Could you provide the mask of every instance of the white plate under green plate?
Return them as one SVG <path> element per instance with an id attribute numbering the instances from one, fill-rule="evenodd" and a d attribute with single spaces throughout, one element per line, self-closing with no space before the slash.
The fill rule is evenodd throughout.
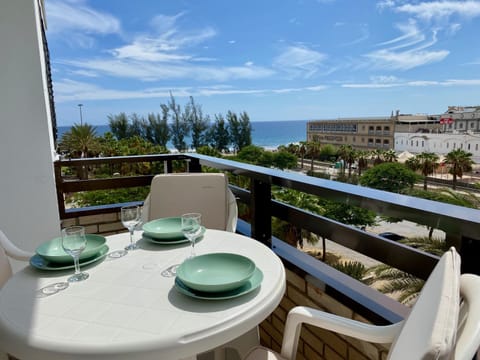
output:
<path id="1" fill-rule="evenodd" d="M 62 264 L 49 261 L 37 254 L 36 254 L 30 258 L 30 265 L 38 269 L 43 270 L 52 270 L 52 271 L 74 269 L 73 258 L 71 264 Z M 108 254 L 109 248 L 107 245 L 104 245 L 97 254 L 93 257 L 89 259 L 80 262 L 80 267 L 85 266 L 93 263 L 102 259 Z"/>
<path id="2" fill-rule="evenodd" d="M 243 285 L 253 274 L 256 267 L 254 262 L 248 258 L 239 254 L 229 253 L 212 253 L 193 257 L 186 260 L 179 266 L 176 273 L 181 282 L 193 290 L 205 292 L 219 292 L 230 291 Z"/>
<path id="3" fill-rule="evenodd" d="M 175 239 L 177 240 L 184 239 L 184 236 L 181 230 L 181 217 L 167 217 L 150 221 L 144 224 L 142 228 L 145 234 L 152 238 L 157 239 Z"/>
<path id="4" fill-rule="evenodd" d="M 202 292 L 191 289 L 181 282 L 178 277 L 175 280 L 175 288 L 181 293 L 187 296 L 198 299 L 209 300 L 225 300 L 235 298 L 249 293 L 255 290 L 260 286 L 263 279 L 263 274 L 260 269 L 256 268 L 251 278 L 242 286 L 233 290 L 222 292 L 213 293 L 211 292 Z"/>
<path id="5" fill-rule="evenodd" d="M 182 238 L 180 239 L 160 239 L 154 238 L 150 236 L 144 232 L 142 235 L 143 238 L 148 241 L 155 244 L 164 245 L 172 245 L 177 244 L 188 243 L 189 241 L 188 239 L 182 236 Z M 198 242 L 202 237 L 205 231 L 205 227 L 201 226 L 201 233 L 199 237 L 197 237 L 196 242 Z"/>
<path id="6" fill-rule="evenodd" d="M 49 262 L 63 264 L 69 264 L 73 265 L 73 258 L 63 250 L 61 237 L 58 237 L 44 243 L 37 247 L 36 252 L 37 254 Z M 86 260 L 96 256 L 106 243 L 106 239 L 104 236 L 93 234 L 86 234 L 87 243 L 85 248 L 80 255 L 80 261 Z"/>

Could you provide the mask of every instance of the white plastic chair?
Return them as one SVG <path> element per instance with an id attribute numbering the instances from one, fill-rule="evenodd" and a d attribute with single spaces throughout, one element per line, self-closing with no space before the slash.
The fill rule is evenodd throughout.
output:
<path id="1" fill-rule="evenodd" d="M 295 360 L 302 322 L 331 331 L 373 343 L 392 344 L 387 359 L 403 360 L 410 359 L 472 360 L 480 345 L 480 277 L 472 274 L 460 275 L 460 257 L 452 247 L 443 255 L 428 279 L 409 315 L 404 321 L 388 326 L 375 326 L 307 307 L 295 307 L 288 314 L 280 355 L 265 347 L 255 347 L 246 355 L 245 360 Z"/>
<path id="2" fill-rule="evenodd" d="M 8 239 L 4 233 L 0 229 L 0 290 L 3 286 L 12 275 L 12 268 L 8 257 L 21 261 L 28 261 L 33 254 L 22 250 L 17 247 Z M 2 352 L 0 348 L 0 359 L 5 360 L 9 359 L 6 353 Z"/>
<path id="3" fill-rule="evenodd" d="M 235 197 L 228 187 L 228 178 L 222 173 L 172 173 L 166 174 L 156 175 L 152 180 L 150 193 L 144 203 L 142 218 L 144 222 L 163 217 L 178 216 L 184 213 L 193 212 L 198 212 L 202 214 L 202 225 L 208 228 L 230 231 L 235 233 L 237 222 L 238 212 Z"/>

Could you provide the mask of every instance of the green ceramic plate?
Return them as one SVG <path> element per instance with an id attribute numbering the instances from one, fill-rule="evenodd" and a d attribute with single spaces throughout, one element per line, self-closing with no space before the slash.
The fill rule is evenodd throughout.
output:
<path id="1" fill-rule="evenodd" d="M 36 250 L 37 254 L 50 262 L 66 264 L 66 263 L 73 264 L 73 258 L 65 252 L 62 247 L 62 237 L 57 237 L 39 246 Z M 80 256 L 80 261 L 86 260 L 95 256 L 99 253 L 100 249 L 105 245 L 106 241 L 105 237 L 100 235 L 92 234 L 86 234 L 87 242 L 86 248 L 82 252 Z"/>
<path id="2" fill-rule="evenodd" d="M 263 274 L 260 269 L 256 268 L 252 276 L 245 284 L 238 288 L 229 291 L 213 293 L 209 292 L 202 292 L 191 289 L 181 282 L 181 280 L 177 277 L 175 280 L 175 288 L 181 293 L 187 296 L 192 297 L 197 299 L 212 300 L 225 300 L 238 297 L 249 293 L 253 291 L 259 287 L 263 279 Z"/>
<path id="3" fill-rule="evenodd" d="M 73 259 L 71 264 L 64 264 L 53 262 L 51 262 L 37 254 L 36 254 L 30 258 L 30 265 L 38 269 L 43 270 L 55 271 L 72 269 L 74 268 Z M 100 249 L 98 253 L 91 258 L 86 260 L 80 261 L 80 267 L 85 266 L 93 263 L 102 259 L 108 254 L 109 248 L 107 245 L 103 245 Z"/>
<path id="4" fill-rule="evenodd" d="M 172 245 L 177 244 L 188 243 L 189 241 L 187 238 L 183 237 L 180 239 L 172 238 L 174 239 L 159 239 L 151 237 L 144 232 L 142 235 L 143 238 L 148 241 L 155 244 L 162 245 Z M 205 231 L 205 227 L 201 226 L 201 232 L 200 236 L 196 239 L 196 242 L 200 241 Z"/>
<path id="5" fill-rule="evenodd" d="M 168 239 L 179 240 L 185 238 L 181 230 L 181 217 L 169 217 L 167 218 L 162 218 L 150 221 L 144 224 L 142 228 L 144 232 L 148 237 L 156 239 Z"/>
<path id="6" fill-rule="evenodd" d="M 193 290 L 204 292 L 223 292 L 238 288 L 245 284 L 253 274 L 256 267 L 254 262 L 245 256 L 229 253 L 214 253 L 192 257 L 186 260 L 177 268 L 177 276 L 183 284 Z"/>

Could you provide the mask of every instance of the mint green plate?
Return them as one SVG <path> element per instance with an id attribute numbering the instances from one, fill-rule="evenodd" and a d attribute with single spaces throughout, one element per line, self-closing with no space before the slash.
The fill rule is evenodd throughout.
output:
<path id="1" fill-rule="evenodd" d="M 187 239 L 183 235 L 181 239 L 175 239 L 177 238 L 169 239 L 160 239 L 154 238 L 148 235 L 144 232 L 142 235 L 143 238 L 148 241 L 155 244 L 162 245 L 171 245 L 178 244 L 187 243 L 190 241 Z M 205 232 L 206 228 L 202 226 L 200 235 L 197 238 L 195 242 L 198 242 L 202 237 Z"/>
<path id="2" fill-rule="evenodd" d="M 198 291 L 191 289 L 181 282 L 181 280 L 177 277 L 175 280 L 175 288 L 181 293 L 187 296 L 192 297 L 197 299 L 212 300 L 225 300 L 238 297 L 249 293 L 253 291 L 259 287 L 263 279 L 263 274 L 260 269 L 256 268 L 252 276 L 242 286 L 232 290 L 224 292 L 214 292 L 216 293 Z"/>
<path id="3" fill-rule="evenodd" d="M 74 267 L 73 258 L 71 264 L 51 262 L 37 254 L 36 254 L 30 258 L 30 265 L 38 269 L 43 270 L 55 271 L 73 269 Z M 98 250 L 100 251 L 90 259 L 82 260 L 80 262 L 80 267 L 86 266 L 102 259 L 108 254 L 109 248 L 106 244 Z"/>
<path id="4" fill-rule="evenodd" d="M 168 217 L 166 218 L 162 218 L 150 221 L 144 224 L 142 228 L 145 234 L 149 237 L 155 239 L 169 239 L 180 240 L 185 238 L 181 230 L 181 217 Z"/>
<path id="5" fill-rule="evenodd" d="M 57 237 L 47 242 L 42 244 L 36 249 L 36 253 L 43 258 L 50 262 L 57 263 L 69 263 L 73 264 L 73 258 L 65 252 L 62 247 L 62 237 Z M 106 243 L 106 238 L 100 235 L 92 234 L 86 234 L 87 242 L 86 248 L 82 252 L 80 255 L 80 261 L 88 259 L 94 257 Z"/>
<path id="6" fill-rule="evenodd" d="M 195 291 L 208 292 L 223 292 L 238 288 L 245 284 L 253 274 L 256 268 L 255 263 L 247 257 L 241 255 L 230 253 L 214 253 L 192 257 L 186 260 L 177 268 L 177 276 L 183 284 Z"/>

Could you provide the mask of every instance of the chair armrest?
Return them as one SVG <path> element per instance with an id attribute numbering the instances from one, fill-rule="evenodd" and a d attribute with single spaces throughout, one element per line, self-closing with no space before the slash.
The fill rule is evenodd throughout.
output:
<path id="1" fill-rule="evenodd" d="M 33 253 L 25 251 L 19 248 L 10 241 L 0 229 L 0 246 L 2 246 L 5 251 L 6 255 L 14 259 L 22 261 L 28 261 L 33 254 Z"/>
<path id="2" fill-rule="evenodd" d="M 281 355 L 288 359 L 293 359 L 296 352 L 302 323 L 313 325 L 321 328 L 369 342 L 378 343 L 392 343 L 400 332 L 403 322 L 398 323 L 386 326 L 379 326 L 368 324 L 329 313 L 312 308 L 299 306 L 292 309 L 288 315 L 283 339 Z"/>
<path id="3" fill-rule="evenodd" d="M 458 331 L 457 334 L 457 342 L 455 346 L 455 354 L 454 358 L 458 360 L 469 360 L 474 358 L 480 344 L 480 276 L 469 274 L 463 274 L 460 279 L 460 291 L 463 301 L 461 308 Z"/>

